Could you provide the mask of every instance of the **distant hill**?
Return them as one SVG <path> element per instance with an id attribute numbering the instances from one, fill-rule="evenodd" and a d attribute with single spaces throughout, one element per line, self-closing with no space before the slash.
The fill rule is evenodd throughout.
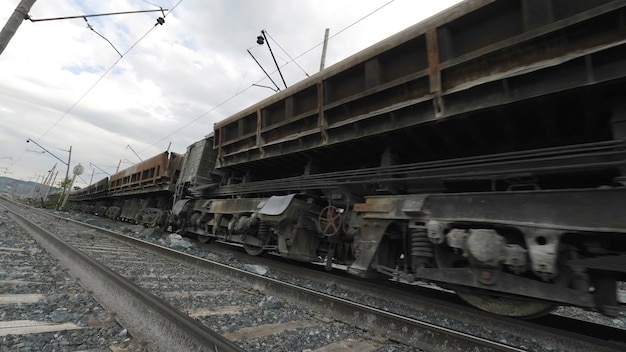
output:
<path id="1" fill-rule="evenodd" d="M 30 196 L 32 193 L 34 188 L 40 184 L 30 181 L 23 181 L 5 177 L 0 176 L 0 193 L 6 193 L 14 195 L 23 196 Z M 60 191 L 60 188 L 56 187 L 55 186 L 54 191 Z"/>

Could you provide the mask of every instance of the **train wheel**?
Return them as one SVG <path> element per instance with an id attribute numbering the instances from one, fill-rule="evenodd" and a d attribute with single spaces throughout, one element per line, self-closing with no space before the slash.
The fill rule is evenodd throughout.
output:
<path id="1" fill-rule="evenodd" d="M 256 256 L 260 255 L 265 253 L 265 249 L 264 251 L 263 247 L 259 247 L 245 243 L 243 245 L 244 249 L 249 255 Z"/>
<path id="2" fill-rule="evenodd" d="M 263 247 L 269 244 L 271 237 L 269 229 L 269 225 L 265 222 L 261 222 L 257 232 L 254 236 L 260 241 L 260 246 L 253 245 L 248 243 L 243 243 L 244 250 L 250 255 L 254 256 L 258 256 L 263 254 L 267 251 Z"/>
<path id="3" fill-rule="evenodd" d="M 161 221 L 159 225 L 160 229 L 164 231 L 167 231 L 170 225 L 170 220 L 172 216 L 172 212 L 169 210 L 165 211 L 164 211 L 162 216 Z"/>
<path id="4" fill-rule="evenodd" d="M 202 235 L 197 235 L 197 238 L 199 242 L 203 243 L 207 243 L 211 241 L 211 237 Z"/>
<path id="5" fill-rule="evenodd" d="M 557 307 L 550 303 L 539 301 L 527 300 L 501 296 L 488 293 L 465 291 L 465 292 L 457 290 L 456 294 L 467 303 L 477 308 L 494 314 L 519 318 L 529 319 L 545 315 Z M 435 246 L 435 256 L 437 267 L 442 268 L 451 268 L 470 267 L 469 263 L 465 257 L 458 253 L 453 252 L 449 247 L 441 246 Z"/>
<path id="6" fill-rule="evenodd" d="M 480 309 L 494 314 L 527 319 L 543 316 L 549 313 L 557 307 L 547 302 L 535 301 L 530 301 L 512 298 L 493 295 L 461 292 L 456 291 L 456 294 L 469 304 Z"/>

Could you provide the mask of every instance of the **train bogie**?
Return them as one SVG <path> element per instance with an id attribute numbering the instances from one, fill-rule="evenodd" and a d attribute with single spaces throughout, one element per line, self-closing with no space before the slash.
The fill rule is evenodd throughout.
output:
<path id="1" fill-rule="evenodd" d="M 368 197 L 365 203 L 355 205 L 355 210 L 362 219 L 360 235 L 360 254 L 357 261 L 347 270 L 355 275 L 366 276 L 373 272 L 380 272 L 409 281 L 431 281 L 455 289 L 469 299 L 473 304 L 500 314 L 527 316 L 542 314 L 557 302 L 589 308 L 597 308 L 608 314 L 620 309 L 615 301 L 605 304 L 607 291 L 599 292 L 595 286 L 613 283 L 612 291 L 607 292 L 616 298 L 615 281 L 625 279 L 626 266 L 620 268 L 619 263 L 626 264 L 623 253 L 625 242 L 623 230 L 626 226 L 621 213 L 626 201 L 626 191 L 622 189 L 578 190 L 566 192 L 530 191 L 501 193 L 443 194 L 412 196 L 384 196 Z M 478 297 L 488 291 L 508 299 L 500 299 L 498 304 Z M 598 261 L 612 262 L 614 267 L 598 268 L 584 268 L 585 262 L 590 265 Z M 524 303 L 519 297 L 535 300 Z"/>
<path id="2" fill-rule="evenodd" d="M 173 210 L 174 228 L 182 233 L 198 235 L 203 241 L 211 238 L 242 244 L 248 253 L 255 255 L 268 251 L 272 251 L 281 256 L 301 261 L 319 261 L 318 249 L 320 240 L 315 220 L 317 213 L 313 204 L 304 200 L 297 198 L 295 194 L 283 196 L 274 196 L 266 198 L 217 199 L 207 200 L 183 200 L 176 203 Z"/>

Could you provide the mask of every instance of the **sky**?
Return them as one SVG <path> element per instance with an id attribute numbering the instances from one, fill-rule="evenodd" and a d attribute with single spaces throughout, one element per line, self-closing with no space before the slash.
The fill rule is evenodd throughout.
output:
<path id="1" fill-rule="evenodd" d="M 70 177 L 74 167 L 80 163 L 85 170 L 76 180 L 75 186 L 84 187 L 133 164 L 168 150 L 183 154 L 189 145 L 212 132 L 213 124 L 273 94 L 272 84 L 247 51 L 255 57 L 277 84 L 282 85 L 267 45 L 257 45 L 256 38 L 264 29 L 288 87 L 319 71 L 325 28 L 330 30 L 325 62 L 328 67 L 390 36 L 455 4 L 458 0 L 168 0 L 41 0 L 36 2 L 29 13 L 31 19 L 42 19 L 129 11 L 166 9 L 164 25 L 155 25 L 162 12 L 91 17 L 37 22 L 24 21 L 0 57 L 0 176 L 29 181 L 42 180 L 55 165 L 59 172 L 57 183 L 64 177 L 71 146 Z M 0 0 L 0 25 L 4 26 L 20 0 Z M 26 142 L 29 138 L 41 146 Z"/>

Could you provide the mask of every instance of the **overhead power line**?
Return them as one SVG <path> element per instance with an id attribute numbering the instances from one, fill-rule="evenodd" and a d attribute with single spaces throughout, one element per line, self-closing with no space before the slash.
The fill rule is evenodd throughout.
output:
<path id="1" fill-rule="evenodd" d="M 152 27 L 122 54 L 120 56 L 94 83 L 94 84 L 87 89 L 84 94 L 81 95 L 78 100 L 71 105 L 36 141 L 40 141 L 44 137 L 78 105 L 113 69 L 126 55 L 130 52 L 157 26 L 164 23 L 164 18 L 176 8 L 183 0 L 179 0 L 168 12 L 168 14 L 164 14 L 166 10 L 160 7 L 159 10 L 147 10 L 143 12 L 159 11 L 163 13 L 163 17 L 158 18 L 155 25 Z M 24 20 L 29 19 L 28 12 L 36 0 L 22 0 L 15 12 L 20 16 L 20 22 Z M 83 18 L 87 16 L 92 17 L 98 15 L 81 15 L 76 18 Z M 14 162 L 18 163 L 25 154 L 25 152 Z M 1 42 L 0 44 L 0 49 L 4 49 Z"/>
<path id="2" fill-rule="evenodd" d="M 164 24 L 164 19 L 160 17 L 161 21 L 157 20 L 157 24 L 153 26 L 142 36 L 132 45 L 126 51 L 120 55 L 120 58 L 115 61 L 94 83 L 93 85 L 89 87 L 85 93 L 79 97 L 79 99 L 66 110 L 39 138 L 40 139 L 46 135 L 62 120 L 94 89 L 108 74 L 108 73 L 112 71 L 114 67 L 148 35 L 158 24 Z M 175 5 L 172 8 L 166 15 L 164 12 L 163 17 L 165 17 L 175 9 L 183 0 L 179 0 L 179 2 Z M 160 10 L 149 10 L 152 11 L 162 11 Z"/>
<path id="3" fill-rule="evenodd" d="M 233 95 L 186 123 L 182 126 L 143 149 L 142 152 L 147 150 L 151 147 L 155 146 L 161 142 L 173 136 L 182 130 L 196 122 L 219 108 L 251 88 L 261 86 L 259 85 L 266 77 L 260 79 L 256 82 L 240 91 L 239 90 Z M 390 0 L 390 1 L 381 6 L 362 17 L 336 33 L 329 38 L 335 37 L 368 17 L 379 11 L 396 0 Z M 308 53 L 324 43 L 324 41 L 316 45 L 294 58 L 292 58 L 285 52 L 290 58 L 292 62 Z M 264 87 L 274 90 L 271 87 L 263 86 Z M 272 40 L 276 41 L 272 37 Z M 271 73 L 277 72 L 275 71 Z"/>

